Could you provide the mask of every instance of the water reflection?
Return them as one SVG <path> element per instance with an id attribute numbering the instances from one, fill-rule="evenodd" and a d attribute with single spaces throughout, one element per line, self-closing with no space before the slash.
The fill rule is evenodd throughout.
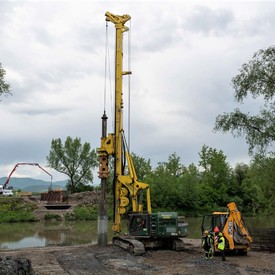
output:
<path id="1" fill-rule="evenodd" d="M 44 238 L 39 238 L 34 236 L 32 237 L 27 237 L 22 239 L 22 240 L 15 242 L 7 242 L 1 243 L 1 249 L 14 249 L 30 247 L 41 247 L 47 246 L 46 244 L 47 240 Z"/>
<path id="2" fill-rule="evenodd" d="M 4 224 L 0 224 L 0 229 L 2 233 L 0 236 L 0 249 L 12 249 L 28 247 L 50 246 L 73 245 L 84 244 L 89 243 L 93 244 L 97 243 L 97 221 L 82 221 L 80 222 L 49 223 L 20 223 Z M 110 227 L 108 233 L 110 240 L 112 235 L 111 229 Z"/>
<path id="3" fill-rule="evenodd" d="M 63 246 L 68 245 L 91 244 L 97 244 L 97 221 L 78 221 L 76 222 L 44 223 L 22 223 L 0 224 L 0 249 L 14 249 L 28 247 Z M 275 228 L 275 221 L 274 217 L 245 217 L 245 221 L 248 228 L 255 228 L 259 227 L 268 228 Z M 188 218 L 189 226 L 189 238 L 201 238 L 201 226 L 202 218 Z M 113 234 L 111 228 L 111 220 L 108 224 L 108 241 L 111 241 Z M 123 228 L 126 228 L 125 224 Z"/>

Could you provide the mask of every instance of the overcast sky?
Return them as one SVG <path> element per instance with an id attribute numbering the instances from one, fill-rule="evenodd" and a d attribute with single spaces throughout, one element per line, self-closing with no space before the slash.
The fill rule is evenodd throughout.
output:
<path id="1" fill-rule="evenodd" d="M 61 138 L 64 142 L 67 136 L 80 137 L 83 142 L 90 142 L 93 149 L 100 146 L 101 126 L 101 117 L 103 113 L 104 101 L 106 31 L 105 12 L 109 11 L 117 15 L 128 14 L 133 18 L 126 24 L 131 30 L 124 38 L 125 71 L 130 63 L 132 73 L 130 85 L 131 101 L 131 114 L 130 149 L 138 155 L 150 160 L 154 167 L 159 162 L 168 161 L 168 156 L 175 152 L 180 156 L 183 164 L 188 165 L 192 163 L 198 166 L 200 150 L 204 144 L 223 151 L 232 167 L 237 163 L 249 163 L 248 147 L 243 138 L 234 139 L 231 134 L 214 133 L 213 129 L 216 116 L 239 107 L 252 113 L 258 110 L 259 102 L 247 101 L 241 106 L 234 101 L 234 92 L 230 84 L 232 79 L 239 71 L 242 65 L 250 60 L 256 51 L 274 45 L 275 22 L 275 2 L 267 1 L 226 1 L 191 1 L 165 1 L 0 1 L 0 62 L 6 71 L 6 81 L 11 84 L 13 96 L 6 98 L 1 96 L 0 113 L 0 177 L 7 177 L 17 162 L 33 162 L 38 163 L 52 173 L 54 181 L 65 179 L 64 175 L 58 173 L 46 167 L 46 157 L 49 152 L 52 138 Z M 35 167 L 19 167 L 13 175 L 15 177 L 31 177 L 39 179 L 49 180 L 49 176 Z M 115 29 L 113 23 L 108 23 L 108 35 L 111 71 L 114 71 L 114 51 Z M 107 84 L 107 111 L 109 127 L 108 132 L 113 132 L 110 88 Z M 123 93 L 128 94 L 128 77 L 124 77 L 125 89 Z M 128 44 L 131 44 L 131 61 L 128 63 Z M 100 182 L 96 176 L 94 183 Z M 129 113 L 126 107 L 124 113 Z"/>

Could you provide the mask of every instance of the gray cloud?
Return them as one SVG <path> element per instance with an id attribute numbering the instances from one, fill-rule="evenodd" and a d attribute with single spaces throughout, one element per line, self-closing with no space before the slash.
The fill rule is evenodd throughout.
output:
<path id="1" fill-rule="evenodd" d="M 230 25 L 234 20 L 234 15 L 232 10 L 221 8 L 214 8 L 206 6 L 197 6 L 183 21 L 183 29 L 187 30 L 193 33 L 202 33 L 205 35 L 216 35 L 221 36 L 227 35 L 227 32 Z"/>

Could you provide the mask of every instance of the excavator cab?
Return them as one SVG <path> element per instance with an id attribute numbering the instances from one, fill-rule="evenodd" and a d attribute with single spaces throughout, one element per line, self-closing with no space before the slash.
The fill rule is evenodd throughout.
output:
<path id="1" fill-rule="evenodd" d="M 201 229 L 202 233 L 207 230 L 208 232 L 212 232 L 217 231 L 214 233 L 218 232 L 223 231 L 224 227 L 224 226 L 226 223 L 228 215 L 228 213 L 224 212 L 215 212 L 212 214 L 205 214 L 203 218 Z"/>
<path id="2" fill-rule="evenodd" d="M 149 229 L 150 218 L 148 213 L 140 214 L 132 213 L 134 214 L 129 214 L 129 234 L 132 236 L 146 237 L 150 235 L 150 227 Z"/>
<path id="3" fill-rule="evenodd" d="M 152 213 L 150 214 L 146 213 L 142 214 L 138 213 L 134 213 L 129 215 L 130 219 L 129 226 L 129 232 L 131 236 L 145 238 L 151 237 L 152 238 L 156 238 L 160 237 L 165 238 L 180 238 L 187 237 L 188 233 L 188 224 L 182 217 L 178 216 L 178 212 L 158 212 L 156 213 Z"/>

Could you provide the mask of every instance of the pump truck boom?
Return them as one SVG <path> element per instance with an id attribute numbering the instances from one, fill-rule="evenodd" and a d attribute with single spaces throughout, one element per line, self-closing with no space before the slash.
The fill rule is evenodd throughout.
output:
<path id="1" fill-rule="evenodd" d="M 113 239 L 113 243 L 133 252 L 136 256 L 145 253 L 145 248 L 151 248 L 163 246 L 169 247 L 175 250 L 180 250 L 184 247 L 182 238 L 187 236 L 187 228 L 188 224 L 181 219 L 176 212 L 166 212 L 152 213 L 150 191 L 149 184 L 138 181 L 132 157 L 129 151 L 124 134 L 123 123 L 123 94 L 122 90 L 123 76 L 131 74 L 131 71 L 123 71 L 123 33 L 129 30 L 124 24 L 132 18 L 126 14 L 121 16 L 106 12 L 106 21 L 114 24 L 116 29 L 115 84 L 115 122 L 114 133 L 107 134 L 107 116 L 104 109 L 102 120 L 102 131 L 101 146 L 98 150 L 99 160 L 99 178 L 103 179 L 107 179 L 109 174 L 108 167 L 109 156 L 113 156 L 114 162 L 113 195 L 113 222 L 112 229 L 115 234 Z M 121 231 L 122 217 L 127 213 L 129 218 L 128 234 L 122 236 Z"/>
<path id="2" fill-rule="evenodd" d="M 10 180 L 12 175 L 19 166 L 26 166 L 24 165 L 36 166 L 42 170 L 49 175 L 51 179 L 51 183 L 50 188 L 52 187 L 52 179 L 53 179 L 52 175 L 43 168 L 37 163 L 17 163 L 14 167 L 12 171 L 10 173 L 3 187 L 3 189 L 7 189 L 6 188 Z"/>

